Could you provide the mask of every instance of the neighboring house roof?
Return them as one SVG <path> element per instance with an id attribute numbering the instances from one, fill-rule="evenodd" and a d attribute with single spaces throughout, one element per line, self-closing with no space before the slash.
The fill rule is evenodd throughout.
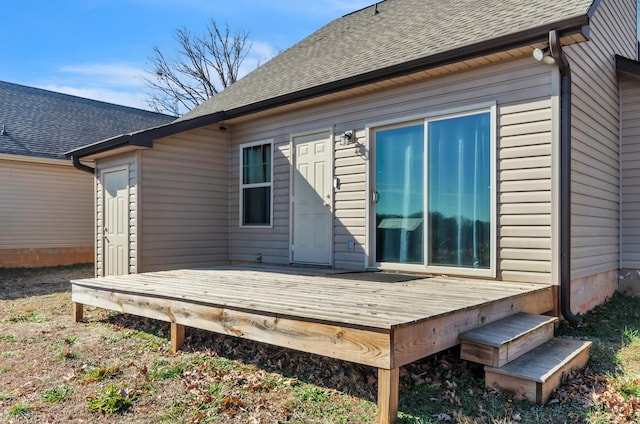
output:
<path id="1" fill-rule="evenodd" d="M 11 83 L 0 81 L 0 153 L 5 154 L 44 158 L 62 159 L 66 151 L 103 139 L 127 132 L 137 131 L 154 126 L 163 125 L 176 119 L 171 116 L 142 110 Z"/>
<path id="2" fill-rule="evenodd" d="M 162 137 L 193 128 L 304 100 L 467 59 L 518 47 L 547 41 L 549 31 L 557 29 L 560 33 L 573 34 L 585 30 L 600 0 L 386 0 L 347 15 L 335 20 L 288 49 L 171 124 L 163 127 L 106 140 L 69 153 L 68 155 L 80 157 L 127 145 L 151 145 L 153 137 Z"/>

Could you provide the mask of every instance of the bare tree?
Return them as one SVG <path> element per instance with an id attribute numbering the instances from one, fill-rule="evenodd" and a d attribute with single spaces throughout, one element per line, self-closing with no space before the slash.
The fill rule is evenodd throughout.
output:
<path id="1" fill-rule="evenodd" d="M 248 43 L 248 31 L 231 33 L 227 24 L 223 30 L 211 19 L 204 33 L 195 35 L 184 27 L 175 30 L 175 39 L 179 42 L 178 59 L 168 59 L 156 45 L 153 50 L 153 55 L 150 59 L 150 71 L 154 77 L 144 79 L 145 84 L 151 89 L 148 105 L 158 112 L 179 115 L 202 103 L 233 83 L 238 79 L 239 70 L 251 47 Z"/>

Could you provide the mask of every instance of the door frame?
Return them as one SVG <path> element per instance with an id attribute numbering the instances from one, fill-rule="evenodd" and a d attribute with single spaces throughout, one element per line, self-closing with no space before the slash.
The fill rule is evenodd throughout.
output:
<path id="1" fill-rule="evenodd" d="M 413 125 L 425 123 L 425 115 L 413 115 L 405 118 L 394 119 L 371 124 L 366 127 L 368 159 L 366 165 L 366 206 L 365 210 L 366 220 L 365 235 L 366 233 L 365 258 L 365 268 L 372 270 L 389 270 L 407 272 L 425 272 L 424 258 L 426 257 L 426 249 L 423 255 L 423 264 L 408 264 L 389 262 L 376 262 L 376 227 L 375 223 L 376 201 L 376 151 L 376 139 L 375 134 L 378 130 L 401 128 Z"/>
<path id="2" fill-rule="evenodd" d="M 105 176 L 110 173 L 125 171 L 127 175 L 127 183 L 126 187 L 127 195 L 127 221 L 128 221 L 131 213 L 130 200 L 131 193 L 130 174 L 130 169 L 129 164 L 120 165 L 107 167 L 100 170 L 100 181 L 102 188 L 101 199 L 102 221 L 100 226 L 96 226 L 98 245 L 101 246 L 102 254 L 102 277 L 106 276 L 107 266 L 107 252 L 104 232 L 106 212 L 106 197 Z M 127 274 L 131 273 L 130 272 L 131 252 L 129 247 L 127 249 L 127 265 L 126 263 Z M 130 229 L 127 233 L 127 246 L 129 246 L 131 240 L 131 233 Z"/>
<path id="3" fill-rule="evenodd" d="M 497 278 L 498 258 L 498 222 L 500 218 L 498 204 L 499 184 L 498 173 L 499 169 L 498 158 L 498 125 L 499 113 L 496 101 L 482 102 L 427 111 L 423 113 L 404 116 L 391 119 L 371 122 L 366 124 L 365 129 L 367 150 L 369 154 L 366 164 L 366 186 L 365 264 L 365 268 L 373 270 L 388 270 L 412 272 L 422 272 L 488 278 Z M 489 269 L 476 269 L 460 267 L 430 266 L 426 263 L 422 265 L 380 262 L 375 261 L 376 228 L 373 224 L 375 210 L 374 197 L 376 168 L 375 163 L 375 132 L 381 128 L 407 125 L 413 122 L 423 122 L 425 126 L 425 143 L 428 143 L 428 125 L 431 121 L 475 114 L 485 112 L 490 112 L 490 139 L 491 189 L 490 212 L 491 222 L 490 226 L 491 264 Z M 425 249 L 427 248 L 427 227 L 425 225 Z M 428 186 L 427 173 L 425 173 L 425 191 Z M 428 156 L 428 148 L 425 144 L 425 160 Z M 425 195 L 425 212 L 428 197 Z M 425 250 L 425 259 L 427 254 Z"/>
<path id="4" fill-rule="evenodd" d="M 289 263 L 294 263 L 334 267 L 335 255 L 335 250 L 334 246 L 335 242 L 335 140 L 333 128 L 328 127 L 319 129 L 300 132 L 290 134 L 289 144 L 290 154 L 289 204 Z M 329 168 L 330 172 L 329 177 L 331 181 L 331 191 L 329 200 L 331 212 L 331 234 L 329 258 L 329 262 L 325 264 L 321 263 L 313 264 L 305 262 L 298 262 L 294 261 L 294 252 L 292 248 L 294 240 L 294 230 L 295 208 L 294 200 L 295 178 L 296 167 L 297 165 L 295 143 L 295 138 L 326 133 L 329 153 Z"/>

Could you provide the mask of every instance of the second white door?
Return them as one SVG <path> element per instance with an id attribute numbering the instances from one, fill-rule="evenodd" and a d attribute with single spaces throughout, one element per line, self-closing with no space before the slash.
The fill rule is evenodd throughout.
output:
<path id="1" fill-rule="evenodd" d="M 107 170 L 102 173 L 104 192 L 104 225 L 103 230 L 104 276 L 129 274 L 129 202 L 128 169 L 116 169 L 114 170 Z"/>

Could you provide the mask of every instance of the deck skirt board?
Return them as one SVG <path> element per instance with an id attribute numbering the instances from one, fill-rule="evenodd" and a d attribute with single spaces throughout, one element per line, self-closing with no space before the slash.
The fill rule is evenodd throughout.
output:
<path id="1" fill-rule="evenodd" d="M 121 294 L 89 289 L 74 291 L 73 298 L 75 302 L 187 326 L 303 351 L 383 368 L 390 368 L 390 337 L 389 332 L 324 324 L 213 307 L 183 301 Z"/>

